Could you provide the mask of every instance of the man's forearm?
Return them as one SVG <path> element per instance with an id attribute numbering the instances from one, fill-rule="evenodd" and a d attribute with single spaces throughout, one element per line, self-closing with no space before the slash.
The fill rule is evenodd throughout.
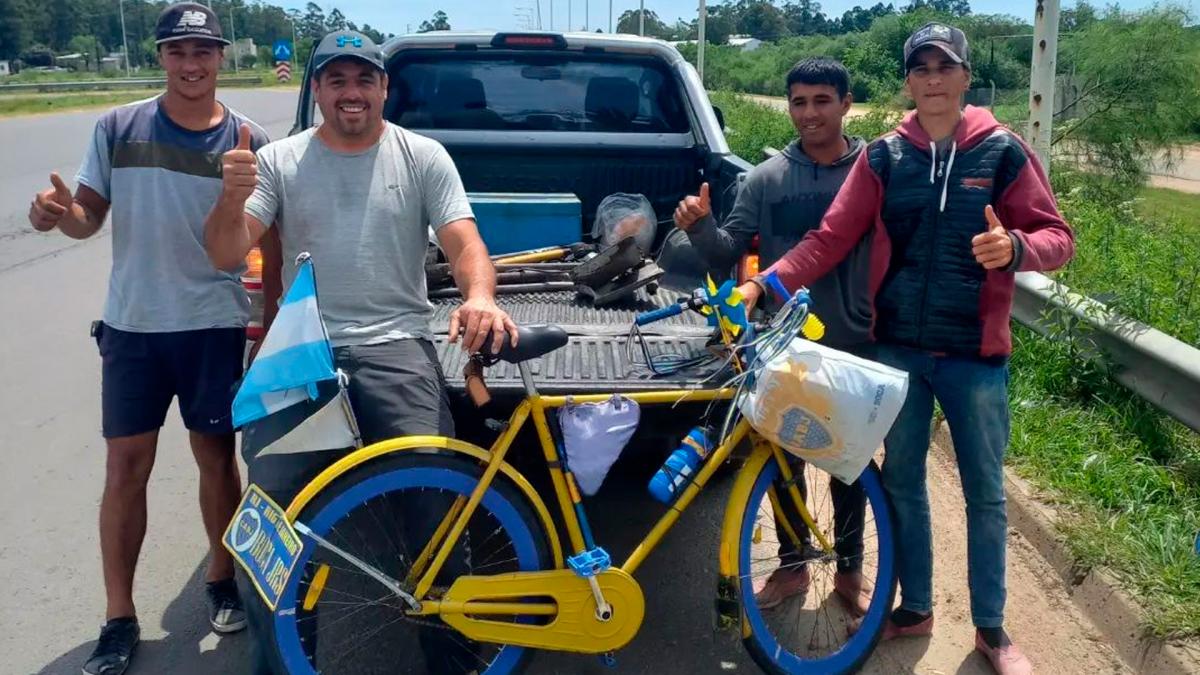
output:
<path id="1" fill-rule="evenodd" d="M 246 222 L 243 203 L 228 200 L 222 197 L 217 202 L 205 222 L 205 246 L 208 256 L 215 267 L 225 271 L 234 271 L 240 266 L 253 243 L 250 236 Z"/>
<path id="2" fill-rule="evenodd" d="M 486 247 L 481 240 L 467 244 L 464 248 L 453 266 L 452 272 L 457 286 L 465 299 L 477 297 L 494 298 L 496 289 L 496 281 L 495 268 L 488 255 Z"/>
<path id="3" fill-rule="evenodd" d="M 711 267 L 718 269 L 725 269 L 733 266 L 742 255 L 747 252 L 749 237 L 744 242 L 741 237 L 735 236 L 728 227 L 719 227 L 711 215 L 696 222 L 692 228 L 687 231 L 688 237 L 695 249 L 700 252 Z"/>

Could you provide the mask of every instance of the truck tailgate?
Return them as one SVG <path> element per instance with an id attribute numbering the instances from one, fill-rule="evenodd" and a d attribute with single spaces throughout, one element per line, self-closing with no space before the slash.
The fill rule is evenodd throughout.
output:
<path id="1" fill-rule="evenodd" d="M 532 373 L 541 393 L 587 393 L 634 391 L 652 388 L 695 388 L 713 385 L 704 381 L 718 366 L 693 369 L 672 376 L 656 376 L 644 365 L 640 347 L 635 344 L 632 359 L 628 347 L 630 327 L 636 314 L 665 306 L 681 295 L 665 288 L 652 295 L 640 289 L 635 298 L 603 307 L 592 307 L 571 291 L 499 295 L 498 303 L 518 325 L 557 324 L 569 333 L 571 342 L 567 346 L 530 363 Z M 711 332 L 704 317 L 689 311 L 679 316 L 643 328 L 650 354 L 694 354 L 702 349 Z M 448 317 L 460 300 L 435 300 L 432 324 L 437 348 L 451 389 L 461 391 L 464 385 L 462 373 L 467 358 L 458 346 L 447 344 Z M 487 371 L 488 386 L 497 394 L 523 391 L 517 366 L 500 362 Z"/>

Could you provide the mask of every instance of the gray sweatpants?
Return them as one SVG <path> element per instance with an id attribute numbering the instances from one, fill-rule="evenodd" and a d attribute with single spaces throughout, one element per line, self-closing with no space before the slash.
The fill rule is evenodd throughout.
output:
<path id="1" fill-rule="evenodd" d="M 334 349 L 335 365 L 350 376 L 348 392 L 365 445 L 399 436 L 420 434 L 454 436 L 454 427 L 445 386 L 445 379 L 433 345 L 425 340 L 406 339 L 377 345 L 341 347 Z M 285 508 L 299 491 L 322 470 L 350 452 L 350 448 L 291 455 L 276 455 L 255 459 L 254 454 L 320 408 L 334 390 L 332 384 L 321 388 L 324 395 L 316 401 L 295 405 L 243 430 L 242 450 L 248 469 L 248 480 L 260 487 Z M 254 648 L 252 672 L 257 675 L 286 674 L 285 668 L 275 661 L 273 645 L 263 643 L 273 638 L 273 631 L 267 629 L 272 619 L 267 608 L 249 583 L 240 583 Z M 430 517 L 439 520 L 445 510 L 430 509 Z"/>

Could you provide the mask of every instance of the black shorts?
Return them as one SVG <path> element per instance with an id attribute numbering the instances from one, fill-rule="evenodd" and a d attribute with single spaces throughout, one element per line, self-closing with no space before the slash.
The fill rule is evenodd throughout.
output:
<path id="1" fill-rule="evenodd" d="M 115 438 L 139 434 L 159 429 L 163 424 L 173 398 L 178 395 L 180 412 L 186 428 L 191 431 L 208 434 L 232 433 L 231 407 L 236 384 L 242 375 L 245 343 L 245 328 L 218 328 L 176 332 L 138 333 L 119 330 L 99 323 L 95 335 L 102 360 L 102 430 L 104 438 Z"/>

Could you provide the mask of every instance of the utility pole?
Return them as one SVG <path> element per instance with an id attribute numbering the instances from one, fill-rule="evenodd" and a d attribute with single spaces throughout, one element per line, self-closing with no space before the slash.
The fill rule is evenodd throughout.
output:
<path id="1" fill-rule="evenodd" d="M 541 0 L 535 0 L 536 4 L 537 26 L 538 30 L 542 30 L 543 26 L 542 25 Z"/>
<path id="2" fill-rule="evenodd" d="M 644 36 L 645 34 L 644 0 L 640 0 L 639 5 L 639 36 Z"/>
<path id="3" fill-rule="evenodd" d="M 703 86 L 704 64 L 705 34 L 706 14 L 706 4 L 705 0 L 699 0 L 698 32 L 697 53 L 697 68 L 701 81 Z"/>
<path id="4" fill-rule="evenodd" d="M 585 8 L 584 27 L 583 25 L 585 31 L 589 31 L 590 7 L 590 0 L 585 0 Z"/>
<path id="5" fill-rule="evenodd" d="M 554 5 L 554 0 L 549 0 L 549 30 L 554 31 L 554 11 L 553 13 Z"/>
<path id="6" fill-rule="evenodd" d="M 574 30 L 572 19 L 572 10 L 573 0 L 567 0 L 568 8 L 568 13 L 567 32 L 570 32 Z"/>
<path id="7" fill-rule="evenodd" d="M 126 76 L 131 78 L 131 74 L 129 52 L 127 44 L 126 25 L 123 10 L 123 0 L 118 0 L 120 18 L 122 33 L 123 48 L 124 52 L 123 59 L 125 63 Z"/>
<path id="8" fill-rule="evenodd" d="M 1030 113 L 1027 140 L 1037 153 L 1047 173 L 1050 169 L 1052 127 L 1055 98 L 1055 83 L 1060 7 L 1060 0 L 1037 0 L 1035 17 L 1029 104 Z"/>
<path id="9" fill-rule="evenodd" d="M 231 2 L 229 7 L 230 13 L 230 22 L 233 52 L 234 57 L 235 73 L 240 72 L 238 49 L 235 24 L 235 5 Z"/>
<path id="10" fill-rule="evenodd" d="M 608 30 L 610 34 L 613 32 L 613 0 L 609 0 Z"/>

